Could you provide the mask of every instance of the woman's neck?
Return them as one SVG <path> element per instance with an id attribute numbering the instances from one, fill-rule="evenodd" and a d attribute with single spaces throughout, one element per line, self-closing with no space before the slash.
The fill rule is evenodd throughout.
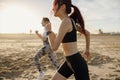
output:
<path id="1" fill-rule="evenodd" d="M 70 16 L 63 14 L 65 15 L 61 15 L 59 18 L 62 20 L 69 17 Z"/>

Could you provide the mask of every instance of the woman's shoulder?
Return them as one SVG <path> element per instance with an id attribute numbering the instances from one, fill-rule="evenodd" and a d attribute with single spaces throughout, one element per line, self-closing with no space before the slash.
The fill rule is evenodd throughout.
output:
<path id="1" fill-rule="evenodd" d="M 67 26 L 66 27 L 71 25 L 71 21 L 70 18 L 64 18 L 62 21 L 61 25 Z"/>
<path id="2" fill-rule="evenodd" d="M 62 21 L 61 26 L 60 24 L 60 28 L 61 28 L 67 31 L 67 32 L 71 31 L 72 27 L 72 24 L 70 18 L 64 18 Z"/>

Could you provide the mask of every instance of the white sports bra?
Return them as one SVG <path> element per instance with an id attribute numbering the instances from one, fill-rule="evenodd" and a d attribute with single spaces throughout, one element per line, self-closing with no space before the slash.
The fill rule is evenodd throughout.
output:
<path id="1" fill-rule="evenodd" d="M 47 30 L 44 26 L 44 32 L 43 30 L 42 37 L 45 39 L 47 39 Z"/>

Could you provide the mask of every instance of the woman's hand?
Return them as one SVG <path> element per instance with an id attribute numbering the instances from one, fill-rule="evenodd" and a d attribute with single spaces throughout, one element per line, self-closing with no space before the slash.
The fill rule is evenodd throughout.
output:
<path id="1" fill-rule="evenodd" d="M 35 33 L 38 34 L 38 30 L 36 30 Z"/>
<path id="2" fill-rule="evenodd" d="M 46 26 L 47 31 L 51 31 L 51 23 L 48 23 Z"/>
<path id="3" fill-rule="evenodd" d="M 90 56 L 90 52 L 89 51 L 85 51 L 83 55 L 84 58 L 87 62 L 89 60 Z"/>

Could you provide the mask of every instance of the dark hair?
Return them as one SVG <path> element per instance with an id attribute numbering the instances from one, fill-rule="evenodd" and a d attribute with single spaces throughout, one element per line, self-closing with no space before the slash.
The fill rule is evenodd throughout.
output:
<path id="1" fill-rule="evenodd" d="M 76 23 L 80 24 L 81 27 L 84 34 L 85 34 L 85 30 L 84 25 L 85 27 L 84 22 L 84 21 L 79 9 L 75 6 L 73 4 L 72 6 L 71 0 L 54 0 L 53 7 L 57 4 L 58 4 L 58 10 L 61 6 L 61 5 L 65 4 L 66 8 L 66 13 L 69 14 L 71 13 L 72 12 L 71 7 L 73 7 L 74 11 L 71 15 L 69 15 L 71 19 L 72 18 L 75 22 Z"/>
<path id="2" fill-rule="evenodd" d="M 45 21 L 50 22 L 49 18 L 45 17 L 43 17 L 43 21 Z"/>
<path id="3" fill-rule="evenodd" d="M 73 19 L 74 19 L 75 23 L 81 24 L 80 25 L 81 27 L 84 34 L 85 34 L 85 27 L 84 20 L 80 12 L 80 11 L 76 6 L 72 5 L 70 5 L 74 8 L 74 12 L 69 16 Z"/>
<path id="4" fill-rule="evenodd" d="M 71 0 L 54 0 L 53 5 L 53 7 L 58 4 L 58 10 L 64 3 L 66 7 L 66 12 L 68 15 L 71 11 Z"/>

